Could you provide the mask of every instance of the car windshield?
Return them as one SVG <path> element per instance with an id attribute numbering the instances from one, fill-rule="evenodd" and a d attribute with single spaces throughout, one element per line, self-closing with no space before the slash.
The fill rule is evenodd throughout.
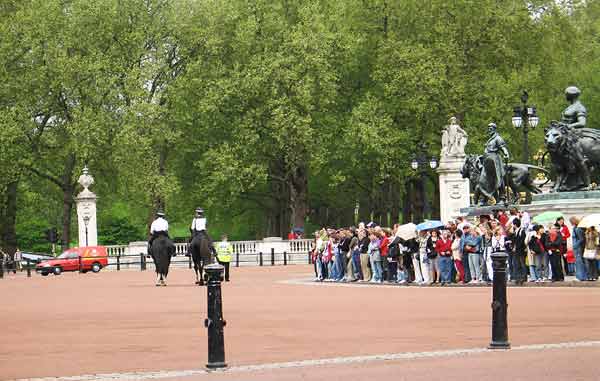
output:
<path id="1" fill-rule="evenodd" d="M 65 252 L 58 256 L 58 259 L 68 259 L 77 258 L 77 253 L 75 252 Z"/>

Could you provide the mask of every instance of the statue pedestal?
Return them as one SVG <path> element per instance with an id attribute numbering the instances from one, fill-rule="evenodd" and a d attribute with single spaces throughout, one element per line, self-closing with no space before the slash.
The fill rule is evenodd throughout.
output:
<path id="1" fill-rule="evenodd" d="M 532 203 L 518 206 L 519 208 L 528 212 L 532 217 L 546 211 L 560 211 L 567 222 L 571 216 L 583 217 L 589 214 L 596 213 L 600 213 L 600 191 L 577 191 L 575 192 L 545 193 L 532 195 Z"/>
<path id="2" fill-rule="evenodd" d="M 91 246 L 97 246 L 97 231 L 96 208 L 96 202 L 97 198 L 95 194 L 86 189 L 79 193 L 75 199 L 77 205 L 78 225 L 78 247 Z"/>
<path id="3" fill-rule="evenodd" d="M 84 166 L 82 175 L 79 177 L 78 182 L 84 189 L 79 193 L 75 199 L 77 205 L 78 225 L 78 247 L 93 246 L 97 246 L 97 230 L 96 207 L 96 202 L 97 198 L 95 194 L 88 189 L 94 183 L 94 179 L 89 173 L 87 166 Z"/>
<path id="4" fill-rule="evenodd" d="M 470 206 L 470 187 L 469 180 L 461 177 L 460 170 L 465 162 L 465 156 L 443 156 L 440 162 L 440 166 L 437 170 L 439 176 L 440 204 L 440 211 L 441 221 L 445 223 L 459 216 L 463 215 L 459 209 Z"/>

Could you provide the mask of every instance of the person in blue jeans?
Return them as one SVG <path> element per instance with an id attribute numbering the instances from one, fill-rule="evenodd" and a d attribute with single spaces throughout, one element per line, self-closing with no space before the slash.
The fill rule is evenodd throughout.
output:
<path id="1" fill-rule="evenodd" d="M 452 265 L 452 251 L 451 247 L 452 241 L 450 237 L 451 233 L 448 231 L 444 231 L 441 238 L 437 240 L 435 249 L 438 255 L 438 262 L 440 269 L 441 281 L 441 285 L 444 286 L 449 283 L 451 283 Z"/>
<path id="2" fill-rule="evenodd" d="M 467 257 L 469 262 L 470 278 L 472 283 L 477 283 L 481 282 L 481 270 L 480 266 L 481 256 L 481 247 L 482 239 L 477 233 L 472 230 L 470 225 L 465 225 L 463 228 L 463 235 L 461 243 L 461 249 L 465 254 L 468 253 Z"/>
<path id="3" fill-rule="evenodd" d="M 586 281 L 588 278 L 588 273 L 583 256 L 583 252 L 585 247 L 585 234 L 584 229 L 578 227 L 579 221 L 578 217 L 572 216 L 574 217 L 569 218 L 573 228 L 572 240 L 573 252 L 575 256 L 575 276 L 578 281 Z"/>
<path id="4" fill-rule="evenodd" d="M 368 249 L 369 259 L 372 267 L 373 275 L 371 281 L 373 283 L 383 283 L 383 276 L 382 259 L 380 251 L 380 240 L 374 232 L 371 232 L 369 236 L 370 241 Z"/>

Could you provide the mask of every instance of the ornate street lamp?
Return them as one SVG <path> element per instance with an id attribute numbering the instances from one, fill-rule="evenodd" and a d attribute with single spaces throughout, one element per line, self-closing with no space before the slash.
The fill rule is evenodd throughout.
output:
<path id="1" fill-rule="evenodd" d="M 416 171 L 418 171 L 421 178 L 422 188 L 421 193 L 421 197 L 423 201 L 423 218 L 427 218 L 430 212 L 429 204 L 428 204 L 425 192 L 425 177 L 427 169 L 427 164 L 433 171 L 437 168 L 439 164 L 437 157 L 433 156 L 429 158 L 427 156 L 427 144 L 420 144 L 418 153 L 411 159 L 411 168 Z"/>
<path id="2" fill-rule="evenodd" d="M 521 98 L 522 106 L 518 106 L 514 107 L 512 121 L 513 126 L 518 129 L 522 128 L 523 132 L 523 148 L 522 159 L 523 163 L 528 164 L 529 162 L 529 155 L 528 136 L 529 128 L 535 129 L 539 123 L 539 119 L 535 105 L 527 105 L 528 97 L 527 91 L 523 91 Z"/>
<path id="3" fill-rule="evenodd" d="M 85 245 L 87 248 L 88 244 L 88 225 L 90 220 L 90 216 L 86 216 L 88 215 L 84 216 L 83 215 L 83 220 L 85 227 Z"/>

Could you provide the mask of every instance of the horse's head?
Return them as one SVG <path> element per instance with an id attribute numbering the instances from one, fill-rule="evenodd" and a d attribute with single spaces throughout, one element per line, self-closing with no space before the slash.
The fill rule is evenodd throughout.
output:
<path id="1" fill-rule="evenodd" d="M 563 123 L 552 121 L 549 126 L 545 129 L 545 133 L 544 142 L 547 149 L 551 152 L 558 152 L 563 146 L 565 144 L 568 131 L 568 126 Z"/>
<path id="2" fill-rule="evenodd" d="M 470 178 L 473 176 L 478 176 L 480 172 L 479 165 L 479 161 L 480 157 L 477 155 L 472 155 L 470 154 L 466 156 L 464 164 L 461 168 L 460 172 L 463 178 Z"/>
<path id="3" fill-rule="evenodd" d="M 462 178 L 468 178 L 470 173 L 470 168 L 471 164 L 470 163 L 472 155 L 469 154 L 468 156 L 467 154 L 464 162 L 460 170 L 460 175 L 461 173 Z"/>

